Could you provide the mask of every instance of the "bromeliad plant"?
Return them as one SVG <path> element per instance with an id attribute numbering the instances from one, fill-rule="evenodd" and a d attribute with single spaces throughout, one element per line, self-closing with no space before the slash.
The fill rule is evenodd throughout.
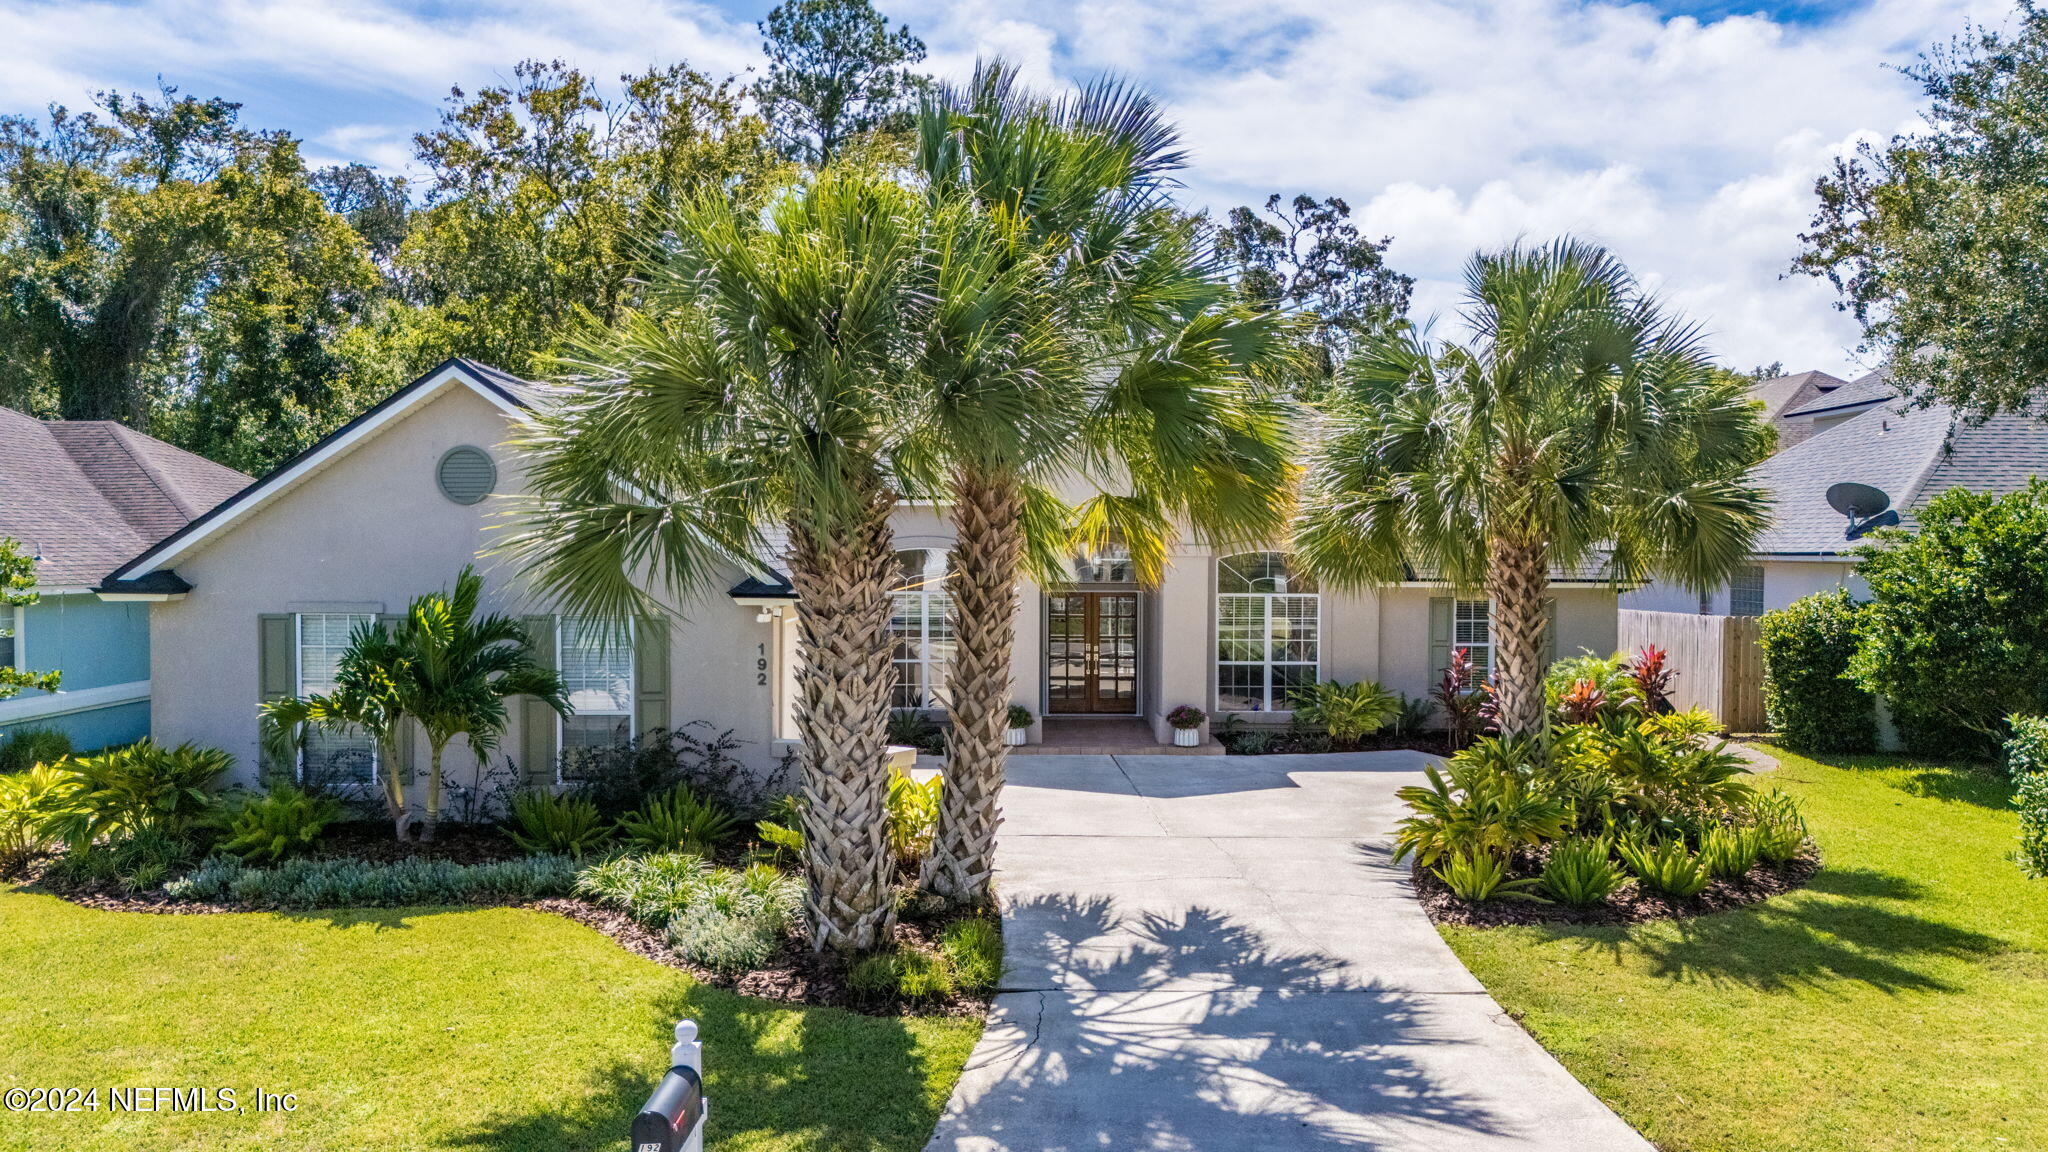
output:
<path id="1" fill-rule="evenodd" d="M 1570 817 L 1567 808 L 1556 799 L 1535 790 L 1533 740 L 1485 738 L 1451 760 L 1442 772 L 1433 764 L 1425 770 L 1428 785 L 1406 787 L 1396 793 L 1415 813 L 1399 823 L 1395 862 L 1412 855 L 1425 867 L 1448 855 L 1505 857 L 1508 853 L 1562 836 Z"/>

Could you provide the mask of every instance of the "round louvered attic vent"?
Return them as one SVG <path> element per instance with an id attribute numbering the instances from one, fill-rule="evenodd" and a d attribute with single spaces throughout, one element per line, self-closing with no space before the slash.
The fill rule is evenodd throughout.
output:
<path id="1" fill-rule="evenodd" d="M 491 494 L 497 479 L 496 465 L 488 454 L 475 446 L 460 446 L 446 452 L 437 466 L 436 480 L 442 494 L 455 503 L 466 505 L 476 504 Z"/>

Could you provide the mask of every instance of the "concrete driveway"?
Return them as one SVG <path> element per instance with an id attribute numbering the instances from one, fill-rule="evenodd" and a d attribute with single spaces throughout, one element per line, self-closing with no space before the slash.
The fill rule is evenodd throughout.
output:
<path id="1" fill-rule="evenodd" d="M 1334 1149 L 1645 1152 L 1651 1147 L 1575 1081 L 1496 1005 L 1438 937 L 1414 898 L 1405 867 L 1388 863 L 1399 786 L 1419 781 L 1427 756 L 1408 752 L 1261 757 L 1025 756 L 1011 758 L 999 874 L 1010 966 L 991 1018 L 928 1148 L 948 1152 L 1106 1152 L 1145 1149 L 1209 1152 Z"/>

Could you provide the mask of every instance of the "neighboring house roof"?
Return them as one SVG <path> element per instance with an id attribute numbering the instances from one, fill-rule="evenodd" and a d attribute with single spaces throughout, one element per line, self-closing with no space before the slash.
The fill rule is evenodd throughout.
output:
<path id="1" fill-rule="evenodd" d="M 1825 372 L 1809 371 L 1757 381 L 1750 389 L 1751 396 L 1763 403 L 1764 417 L 1778 428 L 1780 449 L 1799 443 L 1814 432 L 1808 422 L 1783 420 L 1784 415 L 1791 410 L 1816 400 L 1844 386 L 1846 382 Z"/>
<path id="2" fill-rule="evenodd" d="M 43 587 L 92 586 L 116 565 L 172 533 L 252 482 L 246 475 L 110 421 L 44 421 L 0 407 L 0 536 L 18 539 L 32 555 L 39 555 L 36 580 Z"/>
<path id="3" fill-rule="evenodd" d="M 1879 369 L 1822 395 L 1803 402 L 1782 414 L 1788 417 L 1812 416 L 1872 405 L 1896 398 L 1897 392 L 1887 373 Z"/>
<path id="4" fill-rule="evenodd" d="M 1883 489 L 1901 515 L 1901 527 L 1912 528 L 1918 512 L 1933 498 L 1957 487 L 1999 495 L 2019 489 L 2035 474 L 2048 476 L 2048 422 L 2022 415 L 2000 415 L 1976 425 L 1960 418 L 1952 408 L 1940 405 L 1899 412 L 1886 407 L 1870 409 L 1770 458 L 1755 474 L 1776 500 L 1773 522 L 1756 551 L 1763 555 L 1840 554 L 1858 545 L 1846 538 L 1847 520 L 1826 502 L 1826 490 L 1835 483 L 1853 481 Z"/>

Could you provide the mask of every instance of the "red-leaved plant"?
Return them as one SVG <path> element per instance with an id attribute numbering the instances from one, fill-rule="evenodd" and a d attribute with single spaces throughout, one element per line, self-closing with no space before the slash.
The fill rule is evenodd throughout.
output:
<path id="1" fill-rule="evenodd" d="M 1444 716 L 1449 747 L 1454 752 L 1462 749 L 1469 738 L 1482 709 L 1482 692 L 1472 688 L 1473 668 L 1468 649 L 1460 647 L 1452 652 L 1449 663 L 1429 696 Z"/>
<path id="2" fill-rule="evenodd" d="M 1674 711 L 1669 695 L 1676 672 L 1667 665 L 1668 652 L 1650 644 L 1631 657 L 1627 670 L 1643 706 L 1650 715 L 1659 715 Z"/>
<path id="3" fill-rule="evenodd" d="M 1589 724 L 1598 720 L 1609 701 L 1605 693 L 1596 681 L 1590 678 L 1583 678 L 1576 681 L 1559 698 L 1557 706 L 1562 720 L 1569 724 Z"/>

